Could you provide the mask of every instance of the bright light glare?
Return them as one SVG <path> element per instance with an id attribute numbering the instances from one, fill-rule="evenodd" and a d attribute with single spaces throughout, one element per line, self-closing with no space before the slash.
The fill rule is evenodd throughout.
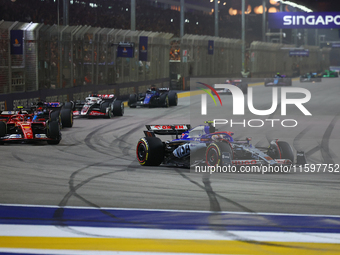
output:
<path id="1" fill-rule="evenodd" d="M 296 3 L 290 1 L 278 0 L 277 1 L 282 3 L 286 5 L 289 5 L 293 7 L 301 9 L 302 11 L 309 12 L 313 12 L 312 10 L 302 5 L 300 5 Z"/>
<path id="2" fill-rule="evenodd" d="M 270 13 L 275 13 L 280 11 L 278 9 L 274 7 L 270 7 L 268 11 Z"/>
<path id="3" fill-rule="evenodd" d="M 279 5 L 279 2 L 276 0 L 270 0 L 270 4 L 277 6 Z"/>

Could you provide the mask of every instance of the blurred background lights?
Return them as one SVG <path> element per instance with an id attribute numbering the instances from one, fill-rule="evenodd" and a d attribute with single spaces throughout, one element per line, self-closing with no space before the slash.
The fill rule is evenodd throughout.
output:
<path id="1" fill-rule="evenodd" d="M 275 13 L 280 11 L 278 9 L 274 7 L 270 7 L 268 11 L 270 13 Z"/>
<path id="2" fill-rule="evenodd" d="M 278 6 L 280 3 L 276 0 L 270 0 L 270 4 L 273 5 Z"/>

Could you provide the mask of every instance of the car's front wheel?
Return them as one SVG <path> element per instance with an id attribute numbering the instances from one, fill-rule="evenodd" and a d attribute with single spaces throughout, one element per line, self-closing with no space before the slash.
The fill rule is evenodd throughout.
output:
<path id="1" fill-rule="evenodd" d="M 60 126 L 58 122 L 59 121 L 50 121 L 52 122 L 48 122 L 48 128 L 47 137 L 52 139 L 54 140 L 47 140 L 47 143 L 51 145 L 54 145 L 59 144 L 61 139 Z"/>
<path id="2" fill-rule="evenodd" d="M 223 152 L 229 152 L 230 162 L 233 160 L 233 152 L 231 147 L 229 143 L 225 142 L 217 142 L 209 145 L 206 150 L 205 157 L 206 165 L 209 166 L 222 166 L 223 160 Z"/>
<path id="3" fill-rule="evenodd" d="M 114 116 L 123 116 L 124 114 L 124 104 L 123 102 L 119 100 L 115 100 L 113 103 L 113 111 L 112 111 Z"/>

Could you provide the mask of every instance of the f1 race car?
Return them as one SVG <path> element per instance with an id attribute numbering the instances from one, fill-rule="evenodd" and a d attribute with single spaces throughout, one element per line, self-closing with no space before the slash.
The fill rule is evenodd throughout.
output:
<path id="1" fill-rule="evenodd" d="M 49 119 L 46 122 L 45 118 L 39 119 L 40 118 L 34 119 L 34 114 L 29 114 L 21 109 L 18 111 L 5 111 L 1 112 L 0 117 L 0 144 L 2 145 L 6 142 L 30 142 L 45 141 L 49 144 L 55 145 L 59 143 L 61 139 L 60 124 L 58 121 Z"/>
<path id="2" fill-rule="evenodd" d="M 144 132 L 145 136 L 138 141 L 136 151 L 137 159 L 140 165 L 147 166 L 157 166 L 163 163 L 169 165 L 189 168 L 193 166 L 200 165 L 213 166 L 234 165 L 238 166 L 243 165 L 270 165 L 274 166 L 279 165 L 291 165 L 295 164 L 293 151 L 290 145 L 286 141 L 272 140 L 269 147 L 253 147 L 250 138 L 243 140 L 233 140 L 233 132 L 217 132 L 211 121 L 207 121 L 207 125 L 201 125 L 191 129 L 190 125 L 147 125 Z M 169 141 L 163 141 L 154 135 L 176 135 L 176 139 Z M 305 164 L 306 160 L 303 152 L 297 152 L 297 164 Z"/>
<path id="3" fill-rule="evenodd" d="M 177 106 L 178 102 L 178 97 L 176 92 L 174 91 L 170 91 L 169 88 L 157 88 L 153 87 L 149 89 L 144 93 L 136 94 L 130 94 L 128 102 L 128 106 L 131 108 L 136 108 L 137 106 L 146 107 L 162 107 Z"/>
<path id="4" fill-rule="evenodd" d="M 124 105 L 122 101 L 115 98 L 113 94 L 92 94 L 85 98 L 85 101 L 76 101 L 73 110 L 73 115 L 81 117 L 101 117 L 110 118 L 114 116 L 123 116 L 124 112 Z"/>
<path id="5" fill-rule="evenodd" d="M 301 75 L 300 78 L 300 82 L 321 82 L 322 80 L 322 76 L 318 75 L 318 73 L 306 73 L 308 74 Z"/>
<path id="6" fill-rule="evenodd" d="M 275 78 L 265 78 L 264 83 L 265 86 L 292 86 L 292 79 L 287 77 L 284 75 L 282 75 L 278 74 L 273 77 Z"/>
<path id="7" fill-rule="evenodd" d="M 72 127 L 73 125 L 73 113 L 72 109 L 75 103 L 71 102 L 62 103 L 58 102 L 44 102 L 40 101 L 35 104 L 31 105 L 31 107 L 28 107 L 23 110 L 25 110 L 29 113 L 34 114 L 34 119 L 38 119 L 38 117 L 41 121 L 43 118 L 46 122 L 49 119 L 56 121 L 59 121 L 61 125 L 61 128 L 66 127 Z"/>
<path id="8" fill-rule="evenodd" d="M 242 80 L 236 79 L 234 80 L 226 80 L 226 84 L 229 84 L 234 85 L 241 89 L 243 93 L 243 94 L 247 94 L 248 90 L 248 83 L 242 82 Z M 225 89 L 216 89 L 216 90 L 219 94 L 226 93 L 228 94 L 231 93 L 229 89 L 223 88 Z"/>
<path id="9" fill-rule="evenodd" d="M 339 75 L 337 71 L 325 70 L 322 75 L 323 78 L 337 78 Z"/>

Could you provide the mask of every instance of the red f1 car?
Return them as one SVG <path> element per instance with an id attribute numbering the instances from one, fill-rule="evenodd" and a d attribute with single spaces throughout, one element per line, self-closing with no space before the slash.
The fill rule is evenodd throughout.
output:
<path id="1" fill-rule="evenodd" d="M 32 142 L 45 141 L 49 144 L 55 145 L 59 143 L 61 139 L 60 124 L 57 120 L 52 121 L 51 119 L 47 120 L 46 121 L 45 117 L 41 118 L 35 118 L 35 114 L 29 114 L 21 110 L 17 111 L 5 111 L 1 112 L 0 117 L 0 144 L 2 145 L 8 142 L 25 142 L 27 143 Z"/>

